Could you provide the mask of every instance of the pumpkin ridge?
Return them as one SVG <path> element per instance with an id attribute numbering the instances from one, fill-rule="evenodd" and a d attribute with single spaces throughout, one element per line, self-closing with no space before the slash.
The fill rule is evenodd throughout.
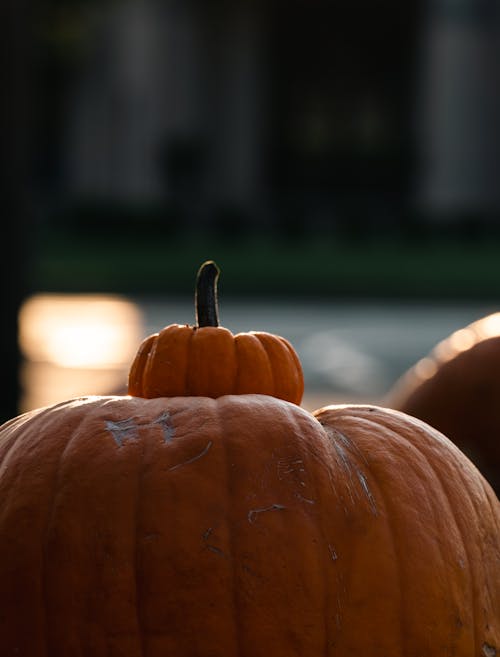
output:
<path id="1" fill-rule="evenodd" d="M 2 441 L 6 440 L 8 436 L 3 435 L 5 433 L 17 430 L 24 424 L 31 421 L 36 416 L 49 412 L 52 408 L 51 406 L 47 406 L 38 409 L 34 409 L 21 414 L 8 420 L 4 423 L 0 425 L 2 436 Z M 68 402 L 61 402 L 57 405 L 63 405 Z M 0 458 L 0 467 L 2 462 Z"/>
<path id="2" fill-rule="evenodd" d="M 331 601 L 333 597 L 331 588 L 328 584 L 328 577 L 321 578 L 323 591 L 322 596 L 324 603 L 323 607 L 324 611 L 323 617 L 324 637 L 324 655 L 328 657 L 330 654 L 329 637 L 335 636 L 335 630 L 337 619 L 327 611 L 332 609 L 333 605 Z M 321 535 L 323 544 L 328 546 L 328 550 L 317 550 L 321 555 L 322 566 L 321 569 L 323 573 L 327 573 L 331 565 L 332 556 L 330 551 L 331 547 L 327 530 L 328 519 L 323 513 L 317 513 L 316 516 L 319 522 Z M 311 424 L 305 421 L 306 418 L 302 415 L 295 414 L 293 418 L 295 431 L 296 435 L 306 435 Z M 323 493 L 317 484 L 317 480 L 311 477 L 311 482 L 314 486 L 313 491 L 313 499 L 323 505 Z M 308 454 L 314 461 L 324 464 L 314 450 L 309 449 Z M 337 588 L 337 610 L 340 611 L 340 593 Z M 324 427 L 319 423 L 317 428 L 320 433 L 324 433 Z M 328 475 L 328 480 L 331 482 L 329 468 L 325 468 Z M 329 447 L 327 435 L 324 445 Z M 337 584 L 340 589 L 339 574 L 337 576 Z M 309 419 L 315 419 L 310 416 Z"/>
<path id="3" fill-rule="evenodd" d="M 246 653 L 245 647 L 247 643 L 246 638 L 242 638 L 243 628 L 240 619 L 240 606 L 239 581 L 236 570 L 235 553 L 235 532 L 229 532 L 227 537 L 229 554 L 228 555 L 228 562 L 231 573 L 232 615 L 232 622 L 234 629 L 234 638 L 235 650 L 233 654 L 239 657 L 245 657 Z M 224 462 L 224 472 L 226 483 L 226 489 L 228 483 L 231 479 L 231 463 L 232 459 L 229 451 L 233 446 L 232 440 L 227 440 L 223 446 Z M 227 431 L 225 426 L 223 411 L 223 406 L 217 405 L 214 401 L 214 415 L 216 416 L 218 429 L 216 434 L 227 436 Z M 230 494 L 228 498 L 226 513 L 230 520 L 234 512 L 234 496 Z"/>
<path id="4" fill-rule="evenodd" d="M 467 536 L 457 519 L 457 514 L 452 512 L 454 507 L 448 490 L 439 471 L 433 464 L 428 454 L 424 451 L 419 450 L 426 462 L 426 466 L 432 472 L 445 500 L 447 509 L 449 511 L 457 531 L 461 539 L 464 555 L 467 561 L 468 573 L 474 573 L 473 562 L 469 550 Z M 476 578 L 469 575 L 467 578 L 468 589 L 472 604 L 470 605 L 473 648 L 473 654 L 476 654 L 477 647 L 479 642 L 478 640 L 476 620 L 477 617 L 474 591 L 475 587 L 474 582 Z M 439 515 L 431 499 L 430 500 L 434 518 L 439 519 Z M 446 564 L 446 558 L 444 554 L 442 545 L 438 543 L 441 555 L 442 562 Z M 456 470 L 459 477 L 464 481 L 461 468 L 457 468 Z M 474 503 L 474 507 L 477 515 L 477 508 Z M 458 517 L 461 517 L 459 513 Z"/>
<path id="5" fill-rule="evenodd" d="M 37 640 L 43 643 L 47 643 L 47 610 L 45 605 L 46 597 L 44 589 L 43 570 L 43 559 L 37 570 L 39 586 L 37 591 L 33 591 L 32 597 L 37 597 L 37 608 L 43 607 L 39 622 L 34 624 L 40 630 L 37 634 Z M 15 421 L 22 419 L 18 417 L 9 422 L 9 431 L 13 432 L 6 438 L 13 437 L 13 443 L 8 445 L 6 452 L 0 460 L 0 474 L 8 473 L 8 469 L 12 458 L 16 458 L 18 452 L 23 450 L 24 446 L 19 440 L 16 430 L 16 428 L 18 432 L 24 423 Z M 11 499 L 15 494 L 19 479 L 22 477 L 22 472 L 18 470 L 14 475 L 13 481 L 10 481 L 2 498 L 2 506 L 0 509 L 0 516 L 3 524 L 5 515 L 9 516 L 9 508 L 11 503 Z M 30 419 L 36 418 L 37 415 L 46 415 L 49 409 L 45 408 L 29 412 Z M 48 514 L 47 508 L 41 525 L 45 527 L 45 520 Z M 2 593 L 5 597 L 4 584 L 2 581 Z M 34 529 L 31 528 L 32 534 L 30 537 L 32 540 Z M 43 528 L 39 531 L 43 538 Z M 29 443 L 30 436 L 28 434 L 27 441 Z M 42 544 L 42 557 L 44 544 Z M 41 654 L 37 652 L 36 657 Z M 41 438 L 39 442 L 43 442 Z"/>
<path id="6" fill-rule="evenodd" d="M 216 476 L 212 466 L 199 459 L 188 458 L 182 461 L 184 465 L 196 463 L 192 476 L 186 468 L 169 467 L 168 471 L 176 475 L 170 478 L 169 496 L 186 496 L 189 506 L 197 507 L 196 501 L 186 487 L 188 483 L 196 491 L 196 482 L 206 478 L 206 485 L 213 489 L 216 496 L 211 502 L 204 496 L 203 505 L 216 519 L 208 515 L 202 518 L 198 513 L 195 526 L 190 524 L 191 537 L 187 538 L 190 543 L 193 535 L 199 536 L 200 544 L 196 549 L 202 550 L 196 558 L 206 568 L 213 570 L 213 577 L 219 580 L 219 586 L 212 592 L 214 605 L 222 609 L 221 616 L 226 619 L 227 608 L 233 609 L 233 613 L 238 613 L 228 601 L 235 593 L 232 581 L 234 576 L 232 571 L 234 560 L 228 554 L 230 547 L 229 541 L 231 532 L 227 532 L 229 511 L 233 498 L 227 494 L 228 481 L 223 480 L 229 470 L 226 449 L 232 438 L 222 432 L 223 423 L 221 419 L 222 405 L 225 399 L 231 401 L 231 397 L 212 398 L 208 397 L 193 398 L 195 414 L 198 409 L 205 420 L 199 426 L 198 417 L 193 417 L 187 433 L 176 433 L 179 441 L 202 432 L 204 446 L 211 442 L 211 449 L 206 453 L 210 459 L 215 458 L 217 465 Z M 211 627 L 208 637 L 193 635 L 189 654 L 196 655 L 205 655 L 203 642 L 208 639 L 211 655 L 218 645 L 221 653 L 239 655 L 235 648 L 237 639 L 228 623 L 223 637 L 218 638 Z M 182 506 L 173 510 L 172 517 L 168 522 L 168 530 L 173 535 L 169 539 L 168 553 L 175 561 L 177 553 L 183 553 L 184 532 L 178 530 L 182 525 Z M 184 399 L 179 398 L 172 400 L 174 408 L 170 409 L 173 417 L 177 416 L 175 409 L 179 409 L 181 413 L 185 413 Z M 180 595 L 184 608 L 186 603 L 186 595 Z M 181 485 L 176 479 L 178 474 L 185 483 Z M 206 610 L 207 604 L 203 601 L 201 608 Z M 227 579 L 228 568 L 230 574 L 228 586 Z M 179 424 L 182 425 L 183 419 L 179 416 Z M 215 535 L 218 540 L 211 542 Z"/>
<path id="7" fill-rule="evenodd" d="M 264 347 L 254 332 L 250 331 L 236 334 L 234 339 L 236 356 L 238 363 L 238 368 L 235 389 L 235 394 L 245 394 L 254 387 L 259 389 L 261 394 L 265 394 L 272 395 L 274 391 L 272 378 L 270 376 L 270 362 Z"/>
<path id="8" fill-rule="evenodd" d="M 494 512 L 491 495 L 495 495 L 489 483 L 485 479 L 481 479 L 482 492 L 488 501 L 488 505 L 491 510 L 491 517 L 494 523 L 494 528 L 500 536 L 500 516 Z M 475 573 L 476 576 L 470 578 L 470 583 L 472 602 L 471 606 L 473 611 L 473 619 L 474 643 L 476 650 L 479 645 L 479 641 L 477 626 L 475 621 L 479 614 L 476 614 L 477 602 L 474 593 L 478 588 L 476 583 L 477 579 L 477 573 Z M 474 572 L 472 567 L 475 560 L 471 560 L 468 548 L 467 536 L 460 528 L 460 533 L 464 538 L 464 547 L 469 563 L 469 572 Z M 475 495 L 469 495 L 468 498 L 473 506 L 477 516 L 481 518 L 481 514 L 477 504 Z M 463 470 L 459 468 L 457 473 L 467 489 L 467 482 L 464 476 Z M 479 558 L 476 562 L 481 565 L 480 571 L 483 576 L 483 581 L 488 584 L 488 579 L 484 577 L 484 572 L 482 567 L 483 561 Z M 458 516 L 461 518 L 461 514 Z"/>
<path id="9" fill-rule="evenodd" d="M 144 388 L 143 381 L 147 367 L 147 362 L 153 349 L 158 336 L 157 332 L 145 338 L 140 345 L 129 372 L 128 382 L 129 380 L 128 390 L 130 395 L 139 396 L 144 395 Z"/>
<path id="10" fill-rule="evenodd" d="M 467 580 L 470 605 L 472 637 L 473 645 L 473 655 L 477 654 L 477 648 L 479 644 L 479 640 L 476 620 L 478 616 L 475 601 L 476 597 L 477 585 L 475 585 L 477 574 L 473 566 L 474 561 L 471 557 L 468 544 L 468 537 L 464 532 L 457 519 L 457 514 L 451 513 L 459 535 L 462 539 L 462 543 L 465 557 L 467 561 L 468 575 Z M 434 466 L 426 454 L 425 456 L 427 464 L 439 485 L 443 493 L 448 509 L 453 511 L 453 505 L 448 491 L 439 472 Z M 461 470 L 457 473 L 464 482 Z M 470 573 L 474 573 L 476 577 L 471 577 Z M 475 510 L 477 514 L 477 506 L 474 504 Z M 443 554 L 443 562 L 445 560 Z M 435 517 L 438 515 L 434 513 Z M 459 513 L 458 517 L 461 517 Z"/>
<path id="11" fill-rule="evenodd" d="M 273 396 L 300 405 L 303 393 L 303 376 L 301 367 L 296 371 L 296 361 L 291 355 L 289 349 L 282 340 L 281 337 L 265 332 L 254 332 L 263 346 L 269 360 L 272 374 L 273 388 Z M 279 377 L 273 366 L 273 362 L 279 362 Z"/>
<path id="12" fill-rule="evenodd" d="M 139 352 L 138 358 L 136 355 L 136 360 L 138 360 L 138 367 L 141 366 L 140 377 L 140 387 L 136 394 L 146 398 L 150 397 L 148 381 L 151 376 L 151 370 L 154 364 L 156 358 L 156 354 L 160 333 L 158 332 L 148 337 L 144 342 L 148 344 L 149 348 L 144 356 Z M 129 394 L 135 396 L 134 391 L 129 389 Z M 132 366 L 133 368 L 136 361 L 135 360 Z"/>
<path id="13" fill-rule="evenodd" d="M 77 421 L 72 431 L 58 457 L 58 461 L 53 473 L 53 482 L 50 500 L 46 506 L 46 516 L 43 529 L 41 533 L 42 555 L 41 559 L 40 594 L 44 611 L 45 641 L 48 656 L 50 653 L 50 647 L 52 631 L 51 624 L 48 617 L 49 613 L 49 588 L 47 580 L 48 562 L 48 542 L 50 533 L 55 517 L 56 503 L 60 490 L 60 485 L 62 474 L 62 466 L 71 446 L 79 434 L 78 429 L 85 423 L 86 417 L 76 417 Z"/>
<path id="14" fill-rule="evenodd" d="M 480 577 L 485 583 L 483 569 L 474 568 L 475 563 L 483 564 L 481 558 L 474 560 L 471 556 L 468 541 L 468 532 L 464 530 L 462 521 L 463 515 L 460 509 L 454 509 L 448 488 L 444 483 L 443 476 L 434 465 L 426 449 L 420 449 L 414 445 L 426 461 L 426 465 L 434 475 L 446 501 L 448 509 L 455 512 L 449 514 L 452 518 L 460 537 L 464 553 L 468 563 L 468 586 L 471 603 L 471 631 L 475 655 L 479 644 L 478 628 L 476 620 L 479 616 L 475 594 L 479 589 L 476 582 Z M 463 484 L 465 489 L 469 491 L 469 485 L 463 474 L 463 469 L 454 465 L 453 471 Z M 476 517 L 481 518 L 474 491 L 465 498 L 470 501 Z M 437 430 L 433 429 L 433 436 L 444 437 L 448 443 L 449 451 L 460 452 L 458 447 Z M 491 509 L 491 501 L 485 489 L 486 480 L 481 479 L 481 490 L 487 498 Z M 413 443 L 403 434 L 396 434 L 410 444 Z M 492 514 L 492 519 L 496 522 L 496 514 Z M 434 512 L 435 517 L 439 516 Z M 424 423 L 419 419 L 418 422 Z"/>
<path id="15" fill-rule="evenodd" d="M 134 593 L 136 602 L 135 606 L 136 618 L 135 618 L 140 649 L 140 657 L 144 657 L 147 653 L 145 640 L 144 623 L 144 613 L 142 610 L 142 605 L 138 602 L 142 599 L 141 592 L 140 579 L 142 575 L 140 553 L 139 543 L 140 529 L 140 521 L 142 505 L 144 484 L 144 470 L 145 453 L 148 444 L 147 440 L 141 439 L 141 467 L 138 468 L 136 488 L 134 518 L 133 524 L 135 533 L 133 563 L 134 561 Z"/>
<path id="16" fill-rule="evenodd" d="M 236 363 L 235 370 L 235 374 L 234 385 L 233 387 L 236 393 L 239 393 L 240 389 L 237 386 L 240 380 L 240 374 L 241 370 L 240 361 L 241 350 L 240 347 L 241 339 L 240 334 L 237 334 L 234 339 L 235 357 Z"/>
<path id="17" fill-rule="evenodd" d="M 192 368 L 191 360 L 192 348 L 192 344 L 197 327 L 192 327 L 192 330 L 190 331 L 189 338 L 187 342 L 186 349 L 187 356 L 186 357 L 186 365 L 184 369 L 184 390 L 186 390 L 188 395 L 192 394 L 189 388 L 190 376 L 191 366 Z"/>
<path id="18" fill-rule="evenodd" d="M 42 512 L 36 525 L 37 533 L 40 543 L 40 556 L 37 570 L 38 578 L 38 591 L 35 597 L 40 603 L 37 608 L 41 607 L 39 635 L 40 643 L 46 646 L 47 652 L 42 654 L 49 654 L 50 626 L 48 619 L 48 604 L 49 600 L 47 582 L 47 539 L 55 511 L 55 502 L 61 477 L 61 464 L 77 434 L 77 430 L 81 422 L 81 418 L 76 416 L 72 420 L 74 426 L 70 436 L 57 458 L 57 462 L 52 465 L 49 477 L 45 476 L 43 482 L 50 481 L 50 491 L 44 504 L 39 504 L 38 507 Z M 12 423 L 10 428 L 18 433 L 23 431 L 22 426 L 27 420 L 37 422 L 44 418 L 49 417 L 48 426 L 44 427 L 42 432 L 38 431 L 35 440 L 35 445 L 42 449 L 48 445 L 47 437 L 54 441 L 54 431 L 50 420 L 57 424 L 60 409 L 67 409 L 69 414 L 74 400 L 67 400 L 54 405 L 33 410 L 15 419 L 22 419 L 22 421 Z M 16 452 L 16 448 L 22 450 L 24 446 L 23 441 L 14 433 L 15 443 L 9 447 L 9 455 Z M 25 430 L 28 432 L 26 438 L 29 442 L 34 431 L 33 427 L 28 426 Z M 9 504 L 9 498 L 4 496 L 2 503 L 7 510 Z M 1 467 L 7 465 L 4 457 L 0 463 Z M 16 485 L 11 486 L 9 490 L 15 490 Z M 48 472 L 45 466 L 44 475 Z"/>
<path id="19" fill-rule="evenodd" d="M 238 348 L 235 336 L 233 336 L 232 345 L 233 354 L 232 352 L 233 370 L 233 376 L 231 384 L 231 391 L 237 391 L 236 385 L 237 387 L 238 378 L 240 367 L 240 362 L 238 356 Z"/>
<path id="20" fill-rule="evenodd" d="M 394 505 L 391 496 L 386 496 L 376 476 L 371 476 L 370 487 L 376 486 L 377 492 L 377 509 L 381 506 L 385 513 L 384 517 L 387 525 L 387 534 L 390 538 L 394 559 L 397 584 L 398 608 L 403 611 L 398 614 L 399 624 L 399 649 L 398 654 L 403 655 L 408 655 L 408 643 L 406 638 L 407 632 L 402 618 L 407 615 L 406 610 L 410 607 L 411 614 L 411 604 L 408 603 L 408 597 L 405 593 L 406 589 L 403 585 L 403 581 L 408 581 L 406 574 L 407 568 L 403 565 L 406 561 L 399 545 L 395 528 L 394 517 Z"/>
<path id="21" fill-rule="evenodd" d="M 399 442 L 401 441 L 410 446 L 413 452 L 424 458 L 426 462 L 430 461 L 426 448 L 430 445 L 429 441 L 421 441 L 421 446 L 412 441 L 402 432 L 398 432 L 394 427 L 387 423 L 383 422 L 378 419 L 360 416 L 356 416 L 356 421 L 361 424 L 376 426 L 379 430 L 381 428 L 386 432 L 390 434 Z M 435 439 L 445 440 L 450 451 L 458 450 L 458 448 L 442 434 L 431 427 L 429 427 L 432 431 L 432 438 Z M 454 471 L 461 473 L 461 468 L 454 468 Z M 435 470 L 432 466 L 428 463 L 431 468 Z M 430 436 L 427 432 L 427 438 Z M 409 418 L 413 420 L 416 418 Z"/>
<path id="22" fill-rule="evenodd" d="M 391 416 L 398 420 L 398 428 L 389 422 L 386 417 L 380 417 L 380 414 L 363 415 L 359 414 L 348 416 L 351 418 L 355 417 L 356 421 L 365 424 L 374 426 L 378 429 L 383 429 L 389 432 L 395 436 L 397 440 L 401 439 L 410 445 L 419 452 L 421 451 L 418 447 L 416 443 L 409 439 L 405 434 L 398 431 L 400 424 L 399 420 L 397 416 L 403 416 L 406 427 L 410 422 L 419 432 L 419 437 L 425 423 L 417 418 L 410 416 L 405 416 L 405 414 L 387 409 Z M 450 451 L 459 451 L 457 447 L 443 434 L 429 425 L 426 425 L 427 429 L 426 436 L 428 441 L 422 444 L 429 444 L 429 432 L 432 436 L 432 443 L 436 442 L 441 444 L 445 442 Z M 358 406 L 350 406 L 350 409 L 363 411 L 374 407 L 360 405 Z"/>
<path id="23" fill-rule="evenodd" d="M 394 507 L 391 498 L 384 495 L 377 477 L 373 474 L 370 481 L 370 489 L 375 488 L 378 512 L 374 520 L 378 526 L 383 517 L 385 523 L 384 532 L 384 543 L 392 552 L 393 556 L 391 570 L 391 575 L 396 584 L 393 588 L 397 601 L 385 610 L 390 617 L 397 615 L 398 623 L 397 641 L 395 641 L 394 654 L 401 655 L 408 654 L 407 650 L 406 631 L 403 620 L 404 613 L 393 614 L 393 609 L 397 608 L 402 609 L 405 604 L 404 598 L 403 575 L 401 552 L 398 548 L 396 537 L 397 533 L 394 528 L 393 513 L 390 509 Z M 356 469 L 363 464 L 369 468 L 366 457 L 361 449 L 348 438 L 348 444 L 343 444 L 353 461 L 352 467 Z M 353 587 L 349 584 L 356 572 L 359 556 L 354 549 L 350 555 L 339 555 L 339 558 L 349 558 L 349 565 L 346 569 L 347 578 L 345 586 L 347 592 Z M 336 450 L 335 445 L 336 441 L 332 434 L 334 429 L 337 433 L 343 433 L 337 427 L 322 423 L 320 419 L 316 418 L 321 425 L 325 433 L 331 450 Z M 357 494 L 349 492 L 350 500 L 355 510 L 358 505 L 354 498 L 359 499 Z M 336 459 L 339 468 L 344 472 L 344 464 Z M 354 486 L 362 483 L 353 479 Z M 344 510 L 345 515 L 349 514 L 348 510 Z M 337 492 L 335 497 L 340 500 Z"/>
<path id="24" fill-rule="evenodd" d="M 401 558 L 401 551 L 398 547 L 391 509 L 392 505 L 390 498 L 387 499 L 376 476 L 372 473 L 370 484 L 370 489 L 376 487 L 376 493 L 377 509 L 379 509 L 378 517 L 385 519 L 387 527 L 385 533 L 389 538 L 394 556 L 393 564 L 396 572 L 397 590 L 398 600 L 397 605 L 400 609 L 404 608 L 404 588 L 402 585 L 403 578 L 402 573 L 403 569 L 401 563 L 405 560 Z M 344 445 L 350 453 L 354 460 L 370 468 L 368 459 L 359 446 L 346 435 L 347 441 Z M 404 614 L 398 614 L 399 623 L 398 642 L 398 649 L 396 654 L 403 655 L 407 655 L 407 647 L 405 639 L 406 633 L 403 621 Z M 316 417 L 327 437 L 330 447 L 335 450 L 335 438 L 330 434 L 334 428 L 322 423 L 320 419 Z M 348 569 L 348 575 L 351 575 L 356 569 L 355 562 L 351 554 L 351 565 Z M 339 429 L 335 428 L 335 431 L 345 436 Z M 356 463 L 352 465 L 359 471 Z"/>
<path id="25" fill-rule="evenodd" d="M 7 468 L 10 461 L 12 455 L 15 451 L 17 441 L 17 437 L 15 431 L 17 429 L 23 424 L 15 422 L 9 422 L 10 426 L 8 427 L 9 431 L 14 430 L 9 435 L 5 436 L 0 447 L 6 446 L 3 456 L 0 449 L 0 474 Z M 12 441 L 9 445 L 9 437 Z M 36 413 L 31 415 L 32 418 Z M 6 502 L 2 499 L 2 503 Z"/>
<path id="26" fill-rule="evenodd" d="M 265 340 L 261 339 L 261 335 L 259 333 L 255 333 L 255 334 L 263 348 L 266 355 L 267 361 L 268 362 L 271 384 L 273 392 L 273 396 L 276 395 L 277 389 L 275 374 L 274 373 L 273 362 L 266 343 Z"/>
<path id="27" fill-rule="evenodd" d="M 419 457 L 423 460 L 426 468 L 432 472 L 436 483 L 441 491 L 447 507 L 447 515 L 452 516 L 457 533 L 461 540 L 461 544 L 469 565 L 467 583 L 473 605 L 470 620 L 473 624 L 472 629 L 469 633 L 476 649 L 478 645 L 478 638 L 476 624 L 477 612 L 475 598 L 478 588 L 475 582 L 479 578 L 483 579 L 483 571 L 478 572 L 472 568 L 472 561 L 467 544 L 467 535 L 457 517 L 457 513 L 452 504 L 447 488 L 444 484 L 443 480 L 434 467 L 425 447 L 428 443 L 422 442 L 422 448 L 412 442 L 403 432 L 399 433 L 396 429 L 381 421 L 382 418 L 372 418 L 356 416 L 357 424 L 371 425 L 379 429 L 383 429 L 384 433 L 392 435 L 397 442 L 403 441 L 418 453 Z M 396 541 L 394 531 L 392 530 L 394 513 L 390 512 L 386 516 L 386 522 L 391 528 L 391 536 L 393 540 L 398 568 L 401 573 L 401 564 L 406 563 L 408 559 L 400 558 L 401 549 L 399 547 L 400 541 Z M 398 584 L 401 589 L 401 598 L 400 607 L 404 609 L 404 587 L 400 587 L 402 581 L 411 581 L 411 567 L 407 576 L 398 578 Z M 378 488 L 381 499 L 397 510 L 391 500 L 387 500 L 379 487 L 377 478 L 373 475 L 373 479 Z M 402 626 L 402 645 L 404 649 L 400 654 L 405 655 L 407 646 L 405 638 L 408 632 Z M 433 518 L 440 519 L 432 499 L 426 498 L 432 511 Z M 445 564 L 448 562 L 443 553 L 443 546 L 438 543 L 441 562 Z M 454 472 L 459 475 L 464 482 L 461 468 L 453 467 Z M 480 517 L 475 503 L 471 501 L 473 505 L 475 516 Z M 410 617 L 408 613 L 399 616 Z M 475 496 L 469 494 L 468 499 Z M 458 513 L 461 520 L 462 514 Z M 469 488 L 466 483 L 466 490 Z"/>
<path id="28" fill-rule="evenodd" d="M 291 344 L 287 339 L 281 336 L 278 336 L 280 340 L 290 355 L 295 366 L 295 372 L 302 372 L 302 367 L 298 356 Z M 304 382 L 302 377 L 301 386 L 300 399 L 302 398 L 304 390 Z"/>
<path id="29" fill-rule="evenodd" d="M 498 535 L 500 535 L 500 517 L 496 515 L 493 507 L 493 503 L 499 500 L 493 488 L 489 485 L 485 492 L 488 500 L 488 504 L 490 509 L 492 513 L 492 517 L 494 518 L 497 529 Z M 483 486 L 484 489 L 484 483 Z"/>
<path id="30" fill-rule="evenodd" d="M 252 611 L 253 605 L 258 601 L 261 606 L 267 598 L 265 580 L 269 578 L 269 596 L 276 599 L 279 589 L 286 586 L 286 570 L 270 574 L 268 562 L 272 560 L 272 555 L 252 550 L 253 540 L 259 545 L 269 544 L 271 537 L 279 544 L 278 552 L 284 552 L 282 538 L 293 539 L 292 528 L 299 524 L 303 529 L 315 514 L 307 504 L 305 514 L 310 520 L 299 520 L 304 517 L 300 501 L 293 496 L 293 490 L 280 483 L 280 494 L 275 495 L 265 482 L 277 481 L 278 454 L 291 451 L 287 437 L 295 435 L 295 430 L 301 426 L 294 423 L 294 416 L 303 409 L 283 400 L 271 400 L 265 395 L 250 395 L 247 401 L 243 396 L 232 395 L 221 399 L 221 425 L 229 438 L 233 436 L 225 453 L 229 476 L 234 483 L 234 489 L 229 491 L 228 500 L 231 526 L 236 529 L 230 548 L 234 557 L 231 564 L 237 567 L 231 572 L 236 579 L 234 610 L 237 614 L 238 644 L 241 652 L 231 654 L 252 657 L 257 654 L 264 655 Z M 245 409 L 251 398 L 255 401 L 255 427 L 259 436 L 259 458 L 250 464 L 243 448 L 248 443 L 254 427 L 252 416 L 245 413 Z M 296 645 L 296 640 L 293 628 L 280 633 L 280 648 L 275 654 L 327 654 L 319 651 L 312 653 L 300 652 Z M 259 419 L 261 404 L 264 415 L 268 414 L 271 402 L 274 408 L 276 442 L 269 436 L 271 442 L 269 446 Z M 310 444 L 300 440 L 293 451 L 306 455 L 310 455 Z M 264 513 L 255 521 L 250 520 L 249 511 L 255 511 L 254 507 L 272 512 L 272 518 Z M 254 581 L 258 582 L 255 602 L 242 592 L 252 591 Z M 245 426 L 236 420 L 238 407 L 245 415 Z M 318 572 L 318 565 L 309 560 L 306 570 Z M 241 484 L 243 492 L 257 494 L 243 500 L 239 494 Z M 321 608 L 318 602 L 319 593 L 314 586 L 314 604 Z M 311 430 L 311 424 L 304 421 L 304 428 Z M 317 525 L 313 523 L 314 531 L 321 537 Z M 287 568 L 293 561 L 293 556 L 291 561 L 286 557 Z M 283 493 L 288 497 L 288 502 L 281 497 Z M 286 509 L 278 513 L 271 510 Z M 317 619 L 323 618 L 319 611 Z M 273 612 L 270 606 L 266 613 Z M 321 644 L 325 641 L 322 635 Z"/>

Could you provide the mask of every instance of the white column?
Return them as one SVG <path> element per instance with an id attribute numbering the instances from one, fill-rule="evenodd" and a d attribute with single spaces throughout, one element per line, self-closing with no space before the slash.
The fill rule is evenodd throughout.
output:
<path id="1" fill-rule="evenodd" d="M 498 28 L 488 10 L 494 4 L 479 0 L 437 0 L 431 11 L 428 30 L 424 44 L 424 62 L 422 80 L 423 119 L 420 128 L 421 181 L 420 194 L 423 203 L 428 209 L 456 213 L 490 209 L 499 203 L 500 185 L 498 170 L 499 99 Z"/>
<path id="2" fill-rule="evenodd" d="M 179 2 L 172 0 L 125 0 L 111 7 L 107 16 L 97 18 L 91 50 L 85 69 L 75 88 L 72 98 L 67 144 L 69 183 L 74 194 L 117 198 L 123 200 L 155 199 L 169 194 L 168 181 L 159 161 L 171 139 L 199 133 L 199 77 L 197 71 L 199 64 L 196 28 L 189 1 Z"/>
<path id="3" fill-rule="evenodd" d="M 250 208 L 263 197 L 262 168 L 264 157 L 264 89 L 266 72 L 264 64 L 265 56 L 261 42 L 263 34 L 258 3 L 244 1 L 224 4 L 224 13 L 213 21 L 206 23 L 205 99 L 207 121 L 204 127 L 209 138 L 210 160 L 208 184 L 208 196 L 216 203 L 228 204 L 235 207 Z"/>

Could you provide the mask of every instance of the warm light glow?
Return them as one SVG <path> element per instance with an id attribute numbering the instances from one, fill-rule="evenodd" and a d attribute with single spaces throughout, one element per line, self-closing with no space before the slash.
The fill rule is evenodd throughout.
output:
<path id="1" fill-rule="evenodd" d="M 464 328 L 454 332 L 449 338 L 449 342 L 452 349 L 457 353 L 466 350 L 470 348 L 474 345 L 476 341 L 476 337 L 474 331 L 469 328 Z"/>
<path id="2" fill-rule="evenodd" d="M 500 335 L 500 312 L 497 312 L 482 319 L 477 322 L 474 326 L 478 334 L 481 338 L 485 339 L 493 337 Z"/>
<path id="3" fill-rule="evenodd" d="M 500 312 L 482 318 L 475 322 L 464 328 L 455 331 L 450 337 L 438 344 L 434 350 L 433 355 L 441 362 L 445 362 L 456 356 L 460 352 L 468 350 L 480 341 L 486 339 L 500 336 Z"/>
<path id="4" fill-rule="evenodd" d="M 21 309 L 19 321 L 19 336 L 21 350 L 27 359 L 37 362 L 46 362 L 69 368 L 90 368 L 97 369 L 118 366 L 131 360 L 141 339 L 141 316 L 135 305 L 128 301 L 115 296 L 81 295 L 37 295 L 27 300 Z"/>
<path id="5" fill-rule="evenodd" d="M 437 360 L 442 363 L 448 361 L 456 355 L 456 350 L 448 338 L 441 342 L 434 348 L 433 355 Z"/>
<path id="6" fill-rule="evenodd" d="M 416 363 L 414 371 L 417 377 L 423 380 L 429 379 L 436 373 L 437 369 L 437 364 L 432 358 L 426 357 Z"/>

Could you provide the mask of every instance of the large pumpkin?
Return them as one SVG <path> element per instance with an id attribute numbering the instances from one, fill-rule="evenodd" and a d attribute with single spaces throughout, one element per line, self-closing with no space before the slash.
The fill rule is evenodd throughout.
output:
<path id="1" fill-rule="evenodd" d="M 465 452 L 477 465 L 500 496 L 500 313 L 495 313 L 482 318 L 455 332 L 436 346 L 430 354 L 421 360 L 400 378 L 385 400 L 387 405 L 420 418 L 443 432 Z"/>
<path id="2" fill-rule="evenodd" d="M 478 470 L 448 439 L 419 420 L 374 406 L 331 406 L 310 414 L 296 404 L 268 395 L 250 393 L 217 396 L 135 397 L 84 397 L 27 413 L 6 423 L 0 430 L 0 632 L 2 657 L 269 657 L 421 656 L 490 657 L 500 653 L 500 504 Z"/>

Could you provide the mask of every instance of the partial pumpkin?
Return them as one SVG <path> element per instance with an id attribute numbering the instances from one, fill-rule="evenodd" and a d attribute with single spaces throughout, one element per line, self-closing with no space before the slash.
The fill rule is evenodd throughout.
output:
<path id="1" fill-rule="evenodd" d="M 291 402 L 252 392 L 243 394 L 146 398 L 133 396 L 84 397 L 23 414 L 0 427 L 0 637 L 3 657 L 124 656 L 311 657 L 453 655 L 457 657 L 488 657 L 500 653 L 500 503 L 483 477 L 457 447 L 431 427 L 402 413 L 371 406 L 331 406 L 311 414 Z"/>
<path id="2" fill-rule="evenodd" d="M 384 400 L 385 405 L 397 409 L 426 421 L 449 437 L 478 467 L 500 497 L 500 313 L 495 313 L 482 318 L 455 332 L 436 346 L 430 354 L 421 360 L 400 378 Z"/>

